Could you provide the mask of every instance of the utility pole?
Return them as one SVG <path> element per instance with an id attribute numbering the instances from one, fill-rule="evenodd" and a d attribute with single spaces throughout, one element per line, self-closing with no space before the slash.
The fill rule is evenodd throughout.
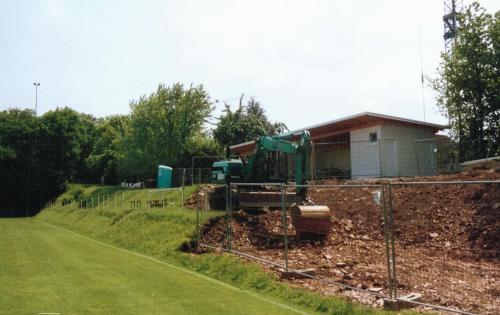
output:
<path id="1" fill-rule="evenodd" d="M 40 83 L 38 82 L 34 82 L 33 84 L 35 87 L 35 115 L 37 115 L 37 90 L 40 85 Z"/>

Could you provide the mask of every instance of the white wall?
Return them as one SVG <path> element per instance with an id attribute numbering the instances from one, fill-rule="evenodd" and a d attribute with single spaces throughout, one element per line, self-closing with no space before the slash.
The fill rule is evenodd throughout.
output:
<path id="1" fill-rule="evenodd" d="M 382 177 L 391 177 L 398 176 L 399 162 L 398 157 L 397 159 L 398 153 L 398 141 L 394 139 L 384 139 L 384 138 L 380 140 L 381 149 L 380 151 L 381 157 Z M 382 134 L 384 134 L 383 127 L 382 128 Z"/>
<path id="2" fill-rule="evenodd" d="M 435 158 L 433 154 L 433 144 L 428 142 L 413 142 L 417 140 L 435 138 L 433 129 L 400 124 L 396 123 L 384 123 L 386 124 L 350 131 L 351 145 L 351 169 L 353 178 L 360 177 L 379 177 L 408 176 L 431 175 L 435 165 Z M 379 142 L 370 143 L 368 135 L 372 132 L 377 132 Z"/>
<path id="3" fill-rule="evenodd" d="M 351 165 L 352 178 L 361 177 L 377 177 L 381 176 L 380 163 L 381 163 L 379 151 L 380 150 L 378 142 L 371 143 L 368 135 L 372 132 L 376 132 L 379 140 L 381 137 L 381 126 L 376 126 L 350 131 L 350 143 Z"/>
<path id="4" fill-rule="evenodd" d="M 408 176 L 431 175 L 433 167 L 434 160 L 431 143 L 414 142 L 414 140 L 428 139 L 436 137 L 432 129 L 399 124 L 395 123 L 387 123 L 382 126 L 382 162 L 383 176 Z M 396 164 L 395 174 L 390 170 L 393 165 L 391 157 L 394 153 L 391 152 L 391 143 L 395 144 L 395 166 Z"/>

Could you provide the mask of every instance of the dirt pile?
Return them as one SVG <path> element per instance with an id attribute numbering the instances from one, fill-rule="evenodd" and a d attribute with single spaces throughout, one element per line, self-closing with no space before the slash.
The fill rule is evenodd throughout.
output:
<path id="1" fill-rule="evenodd" d="M 398 287 L 400 294 L 415 292 L 423 294 L 424 301 L 483 313 L 495 313 L 498 309 L 498 289 L 495 284 L 500 275 L 498 267 L 500 248 L 500 184 L 449 185 L 419 185 L 405 184 L 392 186 Z M 328 239 L 323 242 L 305 242 L 296 238 L 290 216 L 287 217 L 289 241 L 288 261 L 291 269 L 314 268 L 318 276 L 359 288 L 374 290 L 382 294 L 388 294 L 385 248 L 383 209 L 373 201 L 373 193 L 378 187 L 315 187 L 308 189 L 307 195 L 317 204 L 328 206 L 332 212 L 332 228 Z M 232 230 L 232 248 L 280 264 L 285 263 L 282 212 L 277 210 L 253 215 L 240 211 L 233 213 Z M 363 295 L 315 280 L 301 279 L 285 280 L 324 294 L 341 294 L 358 301 L 375 306 L 380 305 L 380 300 L 371 296 Z M 500 172 L 474 171 L 466 173 L 446 176 L 392 179 L 393 181 L 404 182 L 500 179 Z M 212 219 L 203 229 L 203 243 L 217 246 L 224 245 L 227 220 L 223 217 Z M 352 184 L 353 181 L 331 180 L 322 184 Z M 355 184 L 375 184 L 378 180 L 369 179 L 364 181 L 356 180 Z M 266 268 L 278 272 L 277 268 L 262 264 Z"/>
<path id="2" fill-rule="evenodd" d="M 423 185 L 411 184 L 393 185 L 392 192 L 392 199 L 394 210 L 394 230 L 397 241 L 404 246 L 416 245 L 439 248 L 450 248 L 464 251 L 464 255 L 480 255 L 484 257 L 498 257 L 500 250 L 499 232 L 500 222 L 500 184 L 427 184 Z M 329 206 L 333 213 L 335 218 L 349 222 L 353 234 L 369 235 L 374 238 L 383 237 L 383 210 L 372 201 L 372 192 L 378 188 L 358 188 L 342 187 L 338 188 L 319 189 L 313 188 L 309 189 L 308 194 L 315 203 Z M 500 173 L 496 172 L 474 170 L 466 173 L 445 176 L 406 178 L 398 178 L 392 182 L 451 181 L 462 180 L 493 180 L 500 179 Z M 357 181 L 356 184 L 374 184 L 373 180 Z M 325 184 L 341 184 L 336 180 L 322 183 Z"/>

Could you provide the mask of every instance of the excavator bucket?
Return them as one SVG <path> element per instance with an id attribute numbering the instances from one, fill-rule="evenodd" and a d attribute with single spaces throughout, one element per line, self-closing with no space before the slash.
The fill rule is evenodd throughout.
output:
<path id="1" fill-rule="evenodd" d="M 329 234 L 331 227 L 331 211 L 327 206 L 315 205 L 296 205 L 291 208 L 292 223 L 297 233 L 297 237 L 300 239 L 325 239 Z"/>

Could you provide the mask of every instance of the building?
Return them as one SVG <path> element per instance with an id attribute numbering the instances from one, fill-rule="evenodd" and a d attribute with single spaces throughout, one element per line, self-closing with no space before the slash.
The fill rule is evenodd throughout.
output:
<path id="1" fill-rule="evenodd" d="M 447 128 L 447 126 L 369 112 L 359 114 L 299 129 L 294 131 L 309 130 L 314 144 L 311 156 L 311 173 L 313 178 L 346 177 L 358 178 L 363 177 L 384 177 L 430 175 L 436 170 L 436 142 L 444 137 L 436 132 Z M 255 148 L 255 142 L 251 141 L 234 145 L 230 147 L 233 154 L 244 156 L 252 154 Z M 288 173 L 293 176 L 293 163 L 288 163 Z"/>

